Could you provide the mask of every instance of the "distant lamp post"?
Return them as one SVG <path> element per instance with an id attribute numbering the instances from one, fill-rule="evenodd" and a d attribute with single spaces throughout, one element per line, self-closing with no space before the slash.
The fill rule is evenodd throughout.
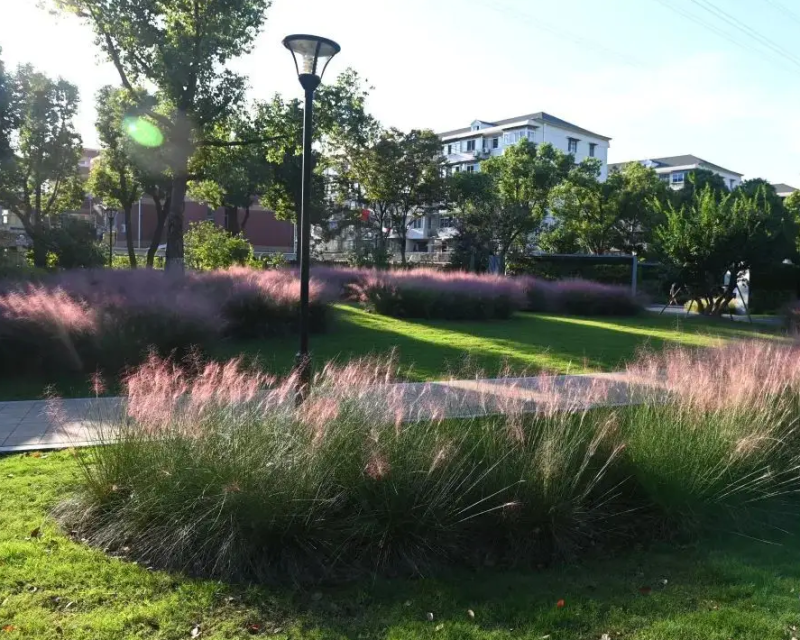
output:
<path id="1" fill-rule="evenodd" d="M 109 268 L 113 268 L 113 232 L 114 222 L 116 217 L 117 211 L 112 208 L 106 208 L 106 214 L 108 222 L 109 238 Z"/>
<path id="2" fill-rule="evenodd" d="M 309 277 L 310 255 L 310 201 L 312 162 L 312 121 L 314 92 L 320 84 L 322 77 L 329 62 L 340 50 L 340 46 L 332 40 L 307 34 L 288 35 L 283 41 L 284 46 L 292 53 L 300 83 L 305 91 L 303 142 L 303 163 L 300 220 L 299 256 L 300 266 L 300 344 L 296 359 L 296 373 L 298 377 L 298 403 L 303 400 L 308 388 L 311 373 L 309 347 Z"/>

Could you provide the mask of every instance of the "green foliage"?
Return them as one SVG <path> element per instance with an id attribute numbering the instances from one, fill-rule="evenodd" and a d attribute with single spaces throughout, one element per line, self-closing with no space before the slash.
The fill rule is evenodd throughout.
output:
<path id="1" fill-rule="evenodd" d="M 78 107 L 78 88 L 62 79 L 53 80 L 26 65 L 20 67 L 9 83 L 14 95 L 16 113 L 10 137 L 13 143 L 0 174 L 0 201 L 19 217 L 33 243 L 33 250 L 36 267 L 46 267 L 47 242 L 46 233 L 56 215 L 75 208 L 82 201 L 83 191 L 78 175 L 78 163 L 81 151 L 81 140 L 74 127 L 74 120 Z"/>
<path id="2" fill-rule="evenodd" d="M 555 219 L 554 224 L 542 233 L 539 243 L 542 248 L 559 253 L 575 253 L 579 251 L 594 254 L 606 254 L 613 250 L 643 254 L 651 241 L 652 231 L 659 220 L 656 203 L 667 200 L 667 187 L 653 170 L 632 162 L 619 171 L 612 171 L 606 181 L 599 181 L 600 165 L 596 160 L 588 159 L 572 169 L 566 179 L 554 189 L 551 195 L 551 209 Z"/>
<path id="3" fill-rule="evenodd" d="M 101 267 L 107 263 L 107 256 L 106 249 L 97 240 L 95 228 L 92 224 L 66 216 L 63 216 L 42 232 L 41 241 L 47 248 L 48 261 L 47 266 L 51 268 L 68 269 Z"/>
<path id="4" fill-rule="evenodd" d="M 712 315 L 721 313 L 727 302 L 733 298 L 737 281 L 748 271 L 779 262 L 789 253 L 793 236 L 789 232 L 791 225 L 783 208 L 773 208 L 764 189 L 759 189 L 752 197 L 743 192 L 721 195 L 708 187 L 696 194 L 690 205 L 660 207 L 666 221 L 655 233 L 656 250 L 673 281 L 688 288 L 692 299 L 705 302 L 701 307 Z M 722 286 L 727 273 L 731 273 L 727 285 Z"/>
<path id="5" fill-rule="evenodd" d="M 212 221 L 203 221 L 191 224 L 185 236 L 186 263 L 189 268 L 196 270 L 210 270 L 221 269 L 236 265 L 245 265 L 250 263 L 253 258 L 252 245 L 240 235 L 234 236 L 224 229 L 218 226 Z"/>
<path id="6" fill-rule="evenodd" d="M 799 229 L 800 227 L 800 191 L 796 191 L 786 197 L 783 203 L 788 216 Z M 796 235 L 795 256 L 796 258 L 800 258 L 800 233 Z"/>
<path id="7" fill-rule="evenodd" d="M 352 267 L 361 268 L 370 268 L 385 269 L 389 267 L 391 256 L 387 249 L 380 247 L 370 247 L 366 246 L 355 250 L 348 255 L 348 265 Z"/>
<path id="8" fill-rule="evenodd" d="M 172 179 L 169 215 L 166 220 L 167 266 L 182 270 L 184 258 L 183 229 L 183 204 L 189 179 L 189 160 L 198 146 L 223 142 L 207 139 L 214 125 L 223 121 L 243 102 L 246 84 L 245 78 L 231 70 L 231 61 L 251 51 L 265 18 L 271 0 L 200 0 L 191 3 L 154 0 L 115 0 L 99 3 L 89 0 L 55 0 L 57 5 L 82 17 L 93 29 L 97 44 L 116 68 L 122 85 L 141 109 L 138 115 L 147 117 L 147 127 L 157 127 L 157 137 L 166 141 L 166 159 Z M 158 110 L 137 86 L 154 85 L 164 109 Z"/>
<path id="9" fill-rule="evenodd" d="M 456 173 L 449 178 L 448 185 L 449 199 L 458 213 L 459 220 L 468 237 L 475 238 L 467 253 L 485 254 L 487 250 L 500 256 L 502 263 L 515 243 L 525 245 L 528 235 L 539 229 L 546 216 L 551 191 L 566 178 L 574 163 L 574 158 L 557 150 L 548 143 L 537 146 L 525 140 L 505 151 L 503 155 L 493 157 L 481 163 L 480 173 Z"/>

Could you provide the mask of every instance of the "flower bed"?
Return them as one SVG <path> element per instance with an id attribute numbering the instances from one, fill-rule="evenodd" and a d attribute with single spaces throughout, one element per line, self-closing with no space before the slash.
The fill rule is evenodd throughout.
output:
<path id="1" fill-rule="evenodd" d="M 761 522 L 761 513 L 796 512 L 795 495 L 800 486 L 796 416 L 800 405 L 800 354 L 797 346 L 754 341 L 703 354 L 683 349 L 643 359 L 630 370 L 639 387 L 639 405 L 588 410 L 586 401 L 614 400 L 613 382 L 600 379 L 592 387 L 557 384 L 551 377 L 540 379 L 539 413 L 524 415 L 514 393 L 501 394 L 504 414 L 457 420 L 444 419 L 446 401 L 432 384 L 415 404 L 408 401 L 405 385 L 392 386 L 386 364 L 364 361 L 326 370 L 315 379 L 310 396 L 300 408 L 293 403 L 293 379 L 277 386 L 274 380 L 243 370 L 239 361 L 209 365 L 192 379 L 183 370 L 155 357 L 128 379 L 128 417 L 116 426 L 121 442 L 79 452 L 84 472 L 82 492 L 58 511 L 63 524 L 103 549 L 120 550 L 151 564 L 238 580 L 291 581 L 344 580 L 363 574 L 427 573 L 440 565 L 537 564 L 635 540 L 644 544 L 664 534 L 694 532 L 704 527 L 737 529 L 760 538 L 778 522 Z"/>

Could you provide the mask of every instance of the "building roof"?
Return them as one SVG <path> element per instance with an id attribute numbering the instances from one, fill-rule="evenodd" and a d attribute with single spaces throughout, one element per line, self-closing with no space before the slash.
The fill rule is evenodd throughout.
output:
<path id="1" fill-rule="evenodd" d="M 695 165 L 699 167 L 714 170 L 721 171 L 742 177 L 743 174 L 730 170 L 690 154 L 676 156 L 657 158 L 653 158 L 637 161 L 641 163 L 649 161 L 660 166 L 657 168 L 666 167 L 686 167 Z M 609 169 L 619 169 L 630 162 L 617 163 L 609 164 Z"/>
<path id="2" fill-rule="evenodd" d="M 798 191 L 798 189 L 784 183 L 776 183 L 772 185 L 778 194 L 789 194 Z"/>
<path id="3" fill-rule="evenodd" d="M 495 121 L 478 120 L 481 122 L 494 126 L 502 127 L 502 126 L 522 121 L 531 120 L 541 121 L 545 124 L 549 124 L 570 131 L 604 140 L 611 140 L 611 138 L 587 130 L 561 119 L 544 112 L 538 112 L 527 114 Z M 472 133 L 470 126 L 439 133 L 439 137 L 443 137 L 454 136 L 467 133 Z"/>

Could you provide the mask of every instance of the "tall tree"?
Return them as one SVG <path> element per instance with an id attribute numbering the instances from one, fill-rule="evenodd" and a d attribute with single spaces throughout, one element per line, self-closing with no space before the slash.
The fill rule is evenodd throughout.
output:
<path id="1" fill-rule="evenodd" d="M 445 160 L 441 151 L 441 140 L 432 130 L 411 130 L 407 134 L 393 128 L 388 135 L 394 139 L 400 150 L 399 158 L 394 168 L 396 173 L 394 198 L 390 211 L 391 227 L 398 241 L 402 264 L 406 265 L 406 245 L 408 230 L 412 221 L 422 216 L 430 209 L 441 207 L 444 199 L 444 172 Z"/>
<path id="2" fill-rule="evenodd" d="M 795 227 L 800 228 L 800 191 L 795 191 L 785 198 L 783 204 L 786 211 L 787 217 L 794 221 Z M 796 260 L 800 253 L 800 234 L 795 233 L 795 244 Z"/>
<path id="3" fill-rule="evenodd" d="M 0 200 L 19 217 L 33 245 L 33 255 L 36 266 L 45 267 L 48 248 L 48 233 L 56 215 L 79 206 L 83 193 L 78 167 L 82 149 L 81 140 L 75 129 L 73 120 L 78 108 L 78 89 L 63 79 L 53 80 L 29 66 L 20 66 L 12 80 L 19 108 L 17 126 L 11 137 L 13 158 L 10 158 L 0 180 Z"/>
<path id="4" fill-rule="evenodd" d="M 191 169 L 198 179 L 190 183 L 189 191 L 193 198 L 208 203 L 212 208 L 225 207 L 225 229 L 234 236 L 244 231 L 250 216 L 250 209 L 259 199 L 270 180 L 271 167 L 267 161 L 265 143 L 254 143 L 246 145 L 223 147 L 205 147 L 200 149 L 192 160 Z M 215 136 L 221 139 L 234 140 L 255 140 L 259 134 L 251 115 L 245 112 L 236 114 L 215 128 Z M 240 210 L 245 211 L 241 220 L 239 214 Z"/>
<path id="5" fill-rule="evenodd" d="M 167 218 L 167 268 L 183 269 L 183 210 L 189 178 L 189 162 L 197 147 L 207 145 L 230 146 L 243 143 L 210 138 L 208 134 L 215 123 L 223 121 L 244 96 L 245 79 L 228 68 L 235 58 L 251 51 L 255 39 L 263 23 L 271 0 L 178 0 L 167 2 L 160 0 L 54 0 L 60 7 L 84 18 L 94 30 L 97 43 L 117 69 L 123 87 L 138 97 L 137 85 L 148 84 L 155 86 L 161 101 L 172 108 L 168 115 L 151 110 L 146 112 L 159 126 L 169 150 L 169 165 L 172 181 L 169 212 Z"/>
<path id="6" fill-rule="evenodd" d="M 548 143 L 536 145 L 527 140 L 523 140 L 508 149 L 501 155 L 493 157 L 483 162 L 480 167 L 481 172 L 491 177 L 495 194 L 497 213 L 494 217 L 501 269 L 505 269 L 506 258 L 511 248 L 517 243 L 526 241 L 529 235 L 539 230 L 546 218 L 552 190 L 565 179 L 574 165 L 574 157 L 558 150 Z"/>
<path id="7" fill-rule="evenodd" d="M 12 139 L 13 131 L 17 128 L 19 115 L 18 106 L 18 97 L 14 89 L 14 81 L 12 76 L 7 73 L 3 62 L 0 57 L 0 172 L 13 158 Z M 0 55 L 3 51 L 0 47 Z"/>
<path id="8" fill-rule="evenodd" d="M 760 188 L 752 197 L 743 192 L 719 196 L 709 185 L 700 192 L 696 192 L 690 205 L 676 206 L 672 203 L 661 206 L 665 222 L 656 229 L 654 236 L 656 252 L 662 263 L 668 267 L 673 281 L 687 288 L 692 299 L 696 300 L 708 314 L 720 315 L 735 295 L 737 282 L 754 268 L 780 263 L 791 251 L 792 237 L 787 234 L 789 226 L 784 208 L 774 209 L 764 189 Z"/>
<path id="9" fill-rule="evenodd" d="M 131 141 L 124 133 L 124 124 L 134 106 L 128 91 L 107 86 L 98 91 L 96 102 L 97 112 L 96 127 L 102 147 L 101 155 L 93 162 L 87 186 L 87 191 L 107 205 L 123 211 L 128 256 L 131 268 L 137 268 L 137 263 L 132 234 L 132 210 L 135 203 L 142 197 L 143 191 L 131 158 Z"/>
<path id="10" fill-rule="evenodd" d="M 614 229 L 618 214 L 616 199 L 619 179 L 613 175 L 606 181 L 599 181 L 601 165 L 597 159 L 590 158 L 571 169 L 565 180 L 552 189 L 550 202 L 556 228 L 563 227 L 567 236 L 573 239 L 583 251 L 594 254 L 605 254 L 613 247 Z"/>
<path id="11" fill-rule="evenodd" d="M 613 244 L 615 248 L 629 254 L 635 252 L 640 255 L 646 254 L 651 243 L 653 230 L 662 223 L 658 204 L 666 201 L 669 196 L 669 186 L 659 178 L 654 169 L 645 167 L 639 163 L 629 163 L 620 172 L 611 174 L 608 179 L 614 187 L 617 215 L 613 230 Z"/>
<path id="12" fill-rule="evenodd" d="M 313 223 L 319 224 L 331 213 L 332 195 L 344 193 L 351 160 L 355 149 L 363 149 L 376 136 L 378 125 L 374 118 L 366 112 L 366 101 L 370 89 L 354 69 L 345 69 L 333 83 L 320 85 L 315 95 L 312 164 L 312 182 L 310 210 Z M 267 143 L 266 156 L 272 170 L 271 179 L 264 193 L 265 203 L 274 209 L 278 218 L 295 221 L 300 208 L 302 168 L 303 103 L 297 99 L 285 100 L 277 94 L 270 102 L 256 102 L 254 128 Z"/>
<path id="13" fill-rule="evenodd" d="M 650 242 L 653 230 L 659 221 L 656 202 L 667 198 L 667 188 L 654 171 L 637 163 L 631 163 L 620 171 L 612 172 L 605 181 L 600 181 L 600 163 L 594 159 L 588 159 L 572 169 L 566 179 L 554 189 L 551 195 L 551 209 L 555 220 L 553 226 L 546 232 L 545 245 L 548 241 L 557 250 L 566 253 L 573 249 L 595 254 L 604 254 L 613 250 L 641 254 Z"/>

